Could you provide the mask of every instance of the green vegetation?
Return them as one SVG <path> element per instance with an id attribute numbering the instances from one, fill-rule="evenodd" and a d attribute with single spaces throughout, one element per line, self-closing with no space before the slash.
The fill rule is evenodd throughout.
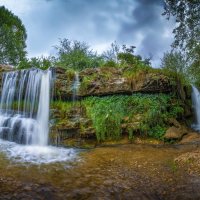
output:
<path id="1" fill-rule="evenodd" d="M 165 12 L 162 14 L 166 16 L 168 20 L 172 15 L 176 20 L 176 26 L 173 31 L 174 35 L 174 41 L 172 45 L 174 51 L 175 50 L 181 50 L 182 54 L 185 54 L 187 63 L 187 76 L 189 76 L 193 84 L 200 86 L 200 75 L 199 77 L 200 71 L 200 36 L 199 38 L 200 32 L 200 25 L 199 21 L 200 17 L 200 4 L 198 0 L 192 0 L 194 1 L 186 0 L 179 0 L 175 1 L 167 0 L 165 2 Z"/>
<path id="2" fill-rule="evenodd" d="M 176 85 L 180 82 L 184 85 L 190 85 L 191 83 L 191 73 L 189 73 L 188 68 L 188 64 L 186 59 L 184 55 L 179 51 L 172 51 L 170 52 L 164 53 L 164 55 L 162 59 L 161 60 L 161 68 L 162 68 L 164 73 L 169 76 L 173 76 L 176 81 Z M 190 76 L 187 75 L 190 74 Z"/>
<path id="3" fill-rule="evenodd" d="M 103 97 L 89 97 L 85 99 L 80 102 L 76 102 L 76 106 L 72 102 L 54 102 L 51 106 L 62 112 L 62 119 L 65 119 L 75 107 L 80 105 L 83 107 L 81 109 L 83 113 L 81 115 L 91 120 L 96 133 L 96 137 L 98 141 L 112 140 L 116 140 L 121 138 L 122 134 L 128 134 L 130 141 L 134 136 L 134 134 L 138 134 L 153 137 L 158 139 L 162 139 L 162 137 L 168 126 L 168 118 L 176 118 L 183 113 L 183 109 L 180 105 L 180 102 L 174 99 L 172 96 L 163 94 L 133 94 L 135 95 L 127 96 L 123 95 Z"/>
<path id="4" fill-rule="evenodd" d="M 34 57 L 29 59 L 25 59 L 19 62 L 19 64 L 17 66 L 18 69 L 26 69 L 34 67 L 35 68 L 39 68 L 43 70 L 44 70 L 50 67 L 54 67 L 56 62 L 56 61 L 55 57 L 45 57 L 41 56 L 43 57 Z"/>
<path id="5" fill-rule="evenodd" d="M 54 47 L 56 48 L 58 52 L 58 56 L 57 65 L 62 67 L 66 69 L 82 70 L 86 68 L 93 68 L 101 66 L 103 62 L 103 59 L 90 49 L 88 45 L 84 42 L 80 42 L 75 40 L 73 41 L 71 41 L 67 39 L 62 39 L 64 40 L 60 40 L 60 45 Z"/>
<path id="6" fill-rule="evenodd" d="M 25 28 L 20 19 L 11 12 L 4 7 L 5 6 L 0 6 L 0 64 L 6 64 L 15 65 L 19 63 L 21 61 L 25 59 L 26 52 L 25 50 L 26 46 L 25 42 L 27 37 Z"/>
<path id="7" fill-rule="evenodd" d="M 179 114 L 183 112 L 183 109 L 179 106 L 178 102 L 170 102 L 171 99 L 170 96 L 162 94 L 158 95 L 153 95 L 135 94 L 131 96 L 114 96 L 102 98 L 95 97 L 91 97 L 86 100 L 86 105 L 90 106 L 87 109 L 88 114 L 91 118 L 93 122 L 93 125 L 96 130 L 96 135 L 98 140 L 101 141 L 111 138 L 114 139 L 119 139 L 121 135 L 122 131 L 121 125 L 124 121 L 127 125 L 129 133 L 129 138 L 132 138 L 132 131 L 151 136 L 157 138 L 161 138 L 164 133 L 166 129 L 166 122 L 168 118 L 175 117 Z M 175 104 L 171 108 L 172 103 Z"/>

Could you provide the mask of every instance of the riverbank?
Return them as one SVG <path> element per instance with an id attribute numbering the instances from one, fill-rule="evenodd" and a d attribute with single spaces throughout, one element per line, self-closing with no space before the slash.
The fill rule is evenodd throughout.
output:
<path id="1" fill-rule="evenodd" d="M 91 199 L 182 199 L 200 199 L 200 194 L 199 190 L 200 184 L 200 171 L 198 171 L 198 163 L 195 157 L 191 157 L 195 152 L 200 151 L 200 146 L 197 142 L 196 144 L 180 145 L 154 145 L 140 144 L 134 145 L 132 144 L 120 145 L 109 147 L 102 147 L 80 152 L 78 160 L 70 162 L 49 164 L 33 165 L 25 165 L 18 163 L 14 163 L 6 158 L 2 153 L 0 159 L 1 164 L 0 169 L 0 188 L 1 194 L 0 199 Z"/>

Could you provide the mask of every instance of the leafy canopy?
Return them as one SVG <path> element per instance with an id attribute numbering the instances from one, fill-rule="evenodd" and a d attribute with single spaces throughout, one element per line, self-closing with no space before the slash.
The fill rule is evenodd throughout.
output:
<path id="1" fill-rule="evenodd" d="M 29 59 L 25 59 L 20 62 L 17 66 L 18 69 L 26 69 L 34 67 L 35 68 L 40 68 L 40 69 L 44 70 L 50 67 L 54 67 L 56 62 L 56 61 L 55 57 L 49 56 L 50 57 L 46 57 L 40 56 L 42 57 L 33 57 Z"/>
<path id="2" fill-rule="evenodd" d="M 58 65 L 67 69 L 71 69 L 70 68 L 77 70 L 82 70 L 86 68 L 93 68 L 101 66 L 101 64 L 103 61 L 101 57 L 96 54 L 93 50 L 90 50 L 90 47 L 84 42 L 76 41 L 78 40 L 71 41 L 67 39 L 62 39 L 64 40 L 60 40 L 60 45 L 54 47 L 57 49 L 58 53 Z"/>
<path id="3" fill-rule="evenodd" d="M 135 55 L 135 53 L 134 51 L 136 47 L 132 45 L 133 46 L 122 45 L 122 47 L 119 46 L 121 45 L 118 45 L 116 41 L 112 43 L 111 44 L 110 48 L 103 52 L 102 56 L 106 62 L 104 65 L 110 67 L 118 66 L 119 67 L 132 68 L 137 71 L 139 69 L 152 66 L 151 65 L 150 61 L 151 59 L 152 58 L 141 59 L 143 58 L 139 55 Z"/>
<path id="4" fill-rule="evenodd" d="M 184 57 L 184 55 L 182 55 L 180 51 L 178 52 L 177 50 L 176 52 L 170 51 L 172 52 L 168 52 L 164 53 L 164 55 L 161 61 L 161 67 L 168 70 L 176 73 L 185 74 L 186 72 L 187 67 L 187 63 Z"/>
<path id="5" fill-rule="evenodd" d="M 200 1 L 198 0 L 175 0 L 173 1 L 169 0 L 165 0 L 165 12 L 162 14 L 166 16 L 168 20 L 171 16 L 174 16 L 176 20 L 176 26 L 173 31 L 174 35 L 174 41 L 172 45 L 173 49 L 179 49 L 183 51 L 186 56 L 187 60 L 188 66 L 187 72 L 191 79 L 194 84 L 200 85 L 200 30 Z"/>
<path id="6" fill-rule="evenodd" d="M 10 11 L 5 8 L 4 6 L 0 6 L 0 63 L 4 64 L 8 64 L 15 65 L 25 58 L 26 52 L 25 50 L 26 46 L 25 42 L 27 37 L 25 28 L 20 19 L 16 16 Z"/>

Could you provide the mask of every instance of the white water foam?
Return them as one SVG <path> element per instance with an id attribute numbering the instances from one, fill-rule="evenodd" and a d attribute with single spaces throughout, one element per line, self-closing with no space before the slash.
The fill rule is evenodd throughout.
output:
<path id="1" fill-rule="evenodd" d="M 16 144 L 15 142 L 11 142 L 3 140 L 0 139 L 0 151 L 5 153 L 6 157 L 14 161 L 15 162 L 25 163 L 36 164 L 45 164 L 61 162 L 74 161 L 77 156 L 77 151 L 71 148 L 65 148 L 50 146 L 42 146 L 28 145 L 24 145 Z"/>

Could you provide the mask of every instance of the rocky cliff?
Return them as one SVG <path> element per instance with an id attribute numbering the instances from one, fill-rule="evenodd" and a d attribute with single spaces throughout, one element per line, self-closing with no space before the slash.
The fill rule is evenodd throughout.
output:
<path id="1" fill-rule="evenodd" d="M 163 71 L 158 69 L 142 70 L 137 72 L 127 69 L 108 67 L 89 69 L 84 70 L 79 73 L 80 86 L 76 96 L 80 101 L 74 102 L 76 103 L 71 102 L 73 89 L 72 88 L 75 78 L 75 72 L 71 71 L 65 71 L 64 69 L 57 67 L 56 72 L 55 89 L 54 94 L 56 100 L 62 100 L 57 105 L 53 105 L 52 116 L 57 122 L 52 127 L 51 142 L 56 143 L 69 144 L 69 141 L 74 140 L 77 146 L 78 146 L 84 142 L 97 137 L 99 127 L 95 123 L 104 123 L 104 125 L 109 127 L 110 132 L 114 132 L 115 127 L 111 125 L 116 123 L 115 119 L 120 116 L 117 109 L 121 109 L 126 104 L 125 101 L 130 101 L 125 107 L 125 109 L 129 109 L 129 113 L 122 113 L 125 115 L 119 120 L 121 124 L 115 125 L 120 127 L 120 134 L 130 135 L 131 134 L 149 134 L 148 131 L 153 130 L 155 135 L 159 132 L 156 137 L 162 137 L 167 129 L 167 128 L 171 126 L 169 118 L 172 116 L 180 120 L 185 122 L 191 117 L 190 92 L 188 88 L 183 86 L 180 83 L 177 87 L 177 82 L 176 77 L 166 75 Z M 94 109 L 95 105 L 97 109 L 101 108 L 105 116 L 101 112 L 93 114 L 90 113 L 91 107 Z M 118 99 L 123 99 L 124 103 L 116 109 L 112 107 L 113 105 L 117 107 L 120 100 Z M 106 120 L 102 121 L 98 121 L 101 114 Z M 91 98 L 96 98 L 94 104 L 90 104 Z M 109 135 L 109 131 L 105 130 L 105 134 Z M 137 101 L 137 93 L 140 99 Z M 109 117 L 113 119 L 109 123 Z M 165 98 L 169 100 L 162 102 Z M 69 102 L 64 105 L 62 102 Z M 118 113 L 114 116 L 113 112 Z M 132 97 L 128 100 L 128 96 Z M 152 99 L 156 99 L 154 103 Z M 106 106 L 110 103 L 110 107 Z"/>
<path id="2" fill-rule="evenodd" d="M 145 71 L 140 71 L 136 73 L 123 70 L 119 68 L 112 68 L 105 67 L 103 68 L 95 68 L 83 70 L 79 75 L 80 79 L 80 87 L 77 95 L 78 97 L 95 96 L 103 96 L 117 94 L 126 94 L 139 93 L 137 92 L 144 93 L 168 93 L 172 92 L 173 86 L 173 82 L 171 78 L 165 75 L 159 70 Z M 73 83 L 74 77 L 73 72 L 67 72 L 61 68 L 56 68 L 55 94 L 58 99 L 70 99 L 72 96 L 72 91 L 71 87 Z"/>

